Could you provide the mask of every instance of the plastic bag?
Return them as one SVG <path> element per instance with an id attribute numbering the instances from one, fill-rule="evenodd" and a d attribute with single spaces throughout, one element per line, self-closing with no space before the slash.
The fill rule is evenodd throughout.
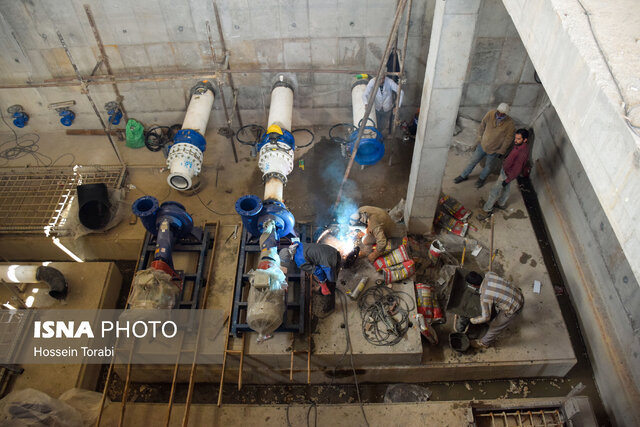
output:
<path id="1" fill-rule="evenodd" d="M 247 302 L 247 323 L 249 327 L 258 333 L 258 342 L 261 342 L 269 338 L 272 333 L 279 327 L 282 322 L 285 311 L 284 291 L 280 290 L 272 291 L 267 289 L 259 290 L 251 286 L 249 292 Z"/>
<path id="2" fill-rule="evenodd" d="M 91 426 L 95 425 L 99 414 L 102 394 L 97 392 L 78 388 L 72 388 L 63 393 L 58 399 L 77 410 L 81 417 L 84 426 Z M 105 407 L 111 403 L 110 399 L 106 398 L 105 401 Z"/>
<path id="3" fill-rule="evenodd" d="M 430 389 L 413 384 L 392 384 L 387 387 L 384 397 L 384 402 L 387 403 L 412 402 L 424 402 L 428 401 L 433 392 Z"/>
<path id="4" fill-rule="evenodd" d="M 82 418 L 79 412 L 71 406 L 57 399 L 52 398 L 45 393 L 34 389 L 24 389 L 17 391 L 11 392 L 0 401 L 0 426 L 37 427 L 83 427 Z"/>
<path id="5" fill-rule="evenodd" d="M 130 299 L 130 309 L 170 309 L 174 307 L 179 293 L 179 288 L 172 283 L 170 275 L 162 271 L 153 268 L 149 268 L 136 273 L 132 284 L 133 288 Z"/>
<path id="6" fill-rule="evenodd" d="M 129 119 L 127 123 L 126 130 L 126 146 L 134 149 L 143 147 L 145 145 L 144 138 L 144 126 L 140 123 L 134 119 Z"/>

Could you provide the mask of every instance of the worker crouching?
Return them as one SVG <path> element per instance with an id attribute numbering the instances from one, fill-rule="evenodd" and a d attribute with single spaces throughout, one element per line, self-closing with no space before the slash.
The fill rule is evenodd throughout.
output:
<path id="1" fill-rule="evenodd" d="M 335 307 L 335 300 L 336 280 L 338 276 L 341 265 L 341 254 L 333 247 L 326 244 L 303 243 L 302 242 L 290 246 L 281 250 L 279 254 L 281 261 L 281 268 L 286 273 L 291 266 L 292 261 L 296 264 L 299 269 L 313 275 L 313 277 L 319 284 L 322 297 L 322 312 L 326 314 L 332 312 Z"/>
<path id="2" fill-rule="evenodd" d="M 402 240 L 406 235 L 404 227 L 394 222 L 387 212 L 381 208 L 370 206 L 363 206 L 351 215 L 349 220 L 351 226 L 362 225 L 366 225 L 366 234 L 362 240 L 363 247 L 361 250 L 360 255 L 368 257 L 369 261 L 373 263 L 377 258 L 390 252 L 402 244 Z"/>

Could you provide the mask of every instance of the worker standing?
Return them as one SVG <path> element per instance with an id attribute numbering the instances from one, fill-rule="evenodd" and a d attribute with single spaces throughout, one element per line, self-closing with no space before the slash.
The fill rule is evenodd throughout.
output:
<path id="1" fill-rule="evenodd" d="M 374 104 L 376 112 L 377 124 L 377 128 L 382 132 L 386 131 L 391 132 L 392 115 L 392 111 L 394 107 L 393 92 L 398 93 L 398 84 L 392 79 L 386 76 L 383 81 L 380 83 L 375 95 Z M 369 98 L 372 90 L 374 90 L 375 79 L 371 79 L 368 83 L 362 97 L 366 110 Z M 404 91 L 400 91 L 398 102 L 398 107 L 400 107 L 402 103 Z M 363 124 L 363 126 L 369 126 L 372 124 Z"/>
<path id="2" fill-rule="evenodd" d="M 527 129 L 517 129 L 514 140 L 514 147 L 504 161 L 499 178 L 491 190 L 487 200 L 483 207 L 484 214 L 478 216 L 478 220 L 484 220 L 490 217 L 493 213 L 493 208 L 504 209 L 509 196 L 510 187 L 512 181 L 517 179 L 526 166 L 529 158 L 529 148 L 527 143 L 529 135 Z"/>
<path id="3" fill-rule="evenodd" d="M 280 250 L 281 269 L 286 273 L 290 267 L 292 261 L 303 271 L 313 275 L 318 282 L 320 286 L 323 301 L 322 308 L 323 313 L 328 313 L 334 310 L 335 306 L 335 296 L 336 282 L 341 265 L 341 254 L 333 247 L 325 244 L 315 243 L 303 243 L 301 242 Z"/>
<path id="4" fill-rule="evenodd" d="M 401 244 L 401 240 L 405 235 L 404 228 L 400 225 L 395 223 L 388 213 L 384 209 L 372 206 L 363 206 L 350 216 L 350 225 L 354 226 L 359 224 L 366 225 L 366 234 L 362 240 L 362 244 L 366 246 L 373 245 L 375 242 L 376 247 L 368 255 L 369 261 L 373 262 L 379 257 L 389 252 L 397 247 Z M 368 251 L 365 250 L 360 253 L 366 255 Z"/>
<path id="5" fill-rule="evenodd" d="M 524 298 L 521 290 L 503 278 L 492 272 L 487 272 L 483 280 L 478 273 L 472 272 L 467 277 L 467 283 L 476 286 L 480 283 L 479 287 L 480 303 L 482 311 L 481 315 L 470 319 L 463 316 L 457 316 L 454 326 L 457 332 L 463 332 L 468 324 L 469 320 L 472 324 L 479 324 L 489 322 L 489 329 L 482 338 L 471 342 L 472 347 L 477 348 L 488 348 L 502 331 L 508 327 L 522 310 L 524 303 Z M 496 315 L 492 319 L 492 313 Z"/>
<path id="6" fill-rule="evenodd" d="M 476 188 L 480 188 L 484 185 L 487 178 L 495 161 L 502 157 L 506 152 L 513 140 L 515 129 L 515 124 L 513 119 L 507 115 L 510 109 L 509 105 L 505 103 L 501 103 L 496 110 L 492 110 L 487 113 L 482 120 L 478 132 L 477 141 L 477 146 L 471 159 L 466 167 L 461 174 L 454 179 L 454 183 L 458 184 L 468 179 L 470 174 L 477 164 L 484 158 L 486 158 L 484 167 L 478 179 L 475 184 Z"/>

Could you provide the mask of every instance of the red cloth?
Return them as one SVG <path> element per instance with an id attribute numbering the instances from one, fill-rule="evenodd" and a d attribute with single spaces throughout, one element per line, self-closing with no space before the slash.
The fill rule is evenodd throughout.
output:
<path id="1" fill-rule="evenodd" d="M 503 168 L 507 177 L 505 181 L 510 182 L 518 177 L 526 165 L 529 158 L 529 147 L 527 143 L 523 143 L 519 145 L 515 145 L 503 163 Z"/>

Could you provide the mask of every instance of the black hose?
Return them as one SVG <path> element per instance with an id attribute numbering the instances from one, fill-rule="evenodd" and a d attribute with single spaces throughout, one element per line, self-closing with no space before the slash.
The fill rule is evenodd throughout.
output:
<path id="1" fill-rule="evenodd" d="M 351 129 L 346 132 L 348 138 L 349 134 L 350 135 L 357 129 L 353 124 L 349 123 L 338 123 L 330 128 L 329 133 L 329 139 L 334 142 L 343 145 L 348 143 L 348 141 L 344 138 L 333 135 L 333 133 L 337 128 L 342 127 L 350 128 Z"/>
<path id="2" fill-rule="evenodd" d="M 54 298 L 60 300 L 66 298 L 68 290 L 68 284 L 63 274 L 58 270 L 52 267 L 44 266 L 39 266 L 36 271 L 36 280 L 47 283 L 49 287 L 49 295 Z"/>
<path id="3" fill-rule="evenodd" d="M 170 136 L 171 132 L 171 128 L 167 126 L 154 126 L 149 129 L 145 134 L 145 145 L 150 151 L 155 152 L 160 151 L 166 144 L 170 142 L 172 138 Z"/>
<path id="4" fill-rule="evenodd" d="M 263 127 L 255 124 L 249 124 L 243 126 L 235 133 L 235 137 L 237 141 L 241 144 L 245 145 L 254 146 L 258 143 L 266 131 Z M 251 141 L 244 140 L 239 137 L 240 134 L 249 128 L 253 131 L 259 130 L 260 131 L 255 140 Z"/>
<path id="5" fill-rule="evenodd" d="M 311 141 L 304 145 L 296 145 L 296 148 L 305 148 L 311 145 L 314 141 L 315 137 L 314 133 L 310 130 L 306 128 L 302 128 L 294 130 L 291 133 L 292 135 L 297 132 L 306 132 L 310 134 L 311 136 Z"/>

